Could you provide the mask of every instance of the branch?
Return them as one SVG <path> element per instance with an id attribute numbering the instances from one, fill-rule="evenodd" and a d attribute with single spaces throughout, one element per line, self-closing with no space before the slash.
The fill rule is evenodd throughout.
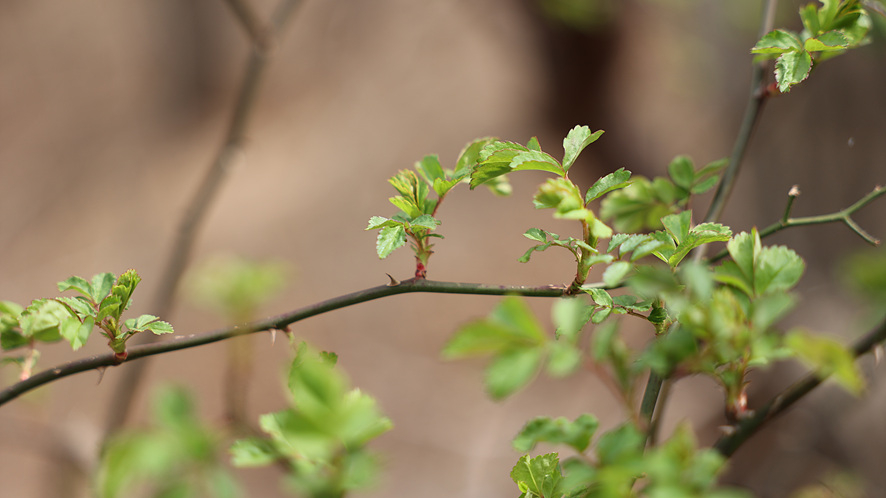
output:
<path id="1" fill-rule="evenodd" d="M 722 437 L 712 447 L 726 457 L 731 456 L 739 447 L 759 430 L 763 424 L 784 411 L 823 382 L 828 377 L 811 374 L 804 379 L 796 383 L 772 399 L 761 408 L 755 411 L 751 417 L 744 419 L 735 426 L 732 433 Z M 883 322 L 880 327 L 870 332 L 855 343 L 851 349 L 856 358 L 868 353 L 878 344 L 886 340 L 886 322 Z"/>
<path id="2" fill-rule="evenodd" d="M 793 185 L 789 193 L 789 199 L 782 219 L 760 231 L 761 239 L 783 230 L 791 227 L 839 222 L 843 222 L 852 230 L 869 243 L 876 246 L 880 245 L 880 240 L 870 235 L 850 217 L 864 207 L 886 193 L 886 189 L 881 186 L 877 186 L 869 193 L 847 208 L 834 213 L 807 217 L 791 218 L 790 214 L 794 201 L 800 194 L 798 187 Z M 728 256 L 728 251 L 724 249 L 711 258 L 710 262 L 715 262 Z"/>
<path id="3" fill-rule="evenodd" d="M 172 308 L 176 290 L 186 267 L 191 259 L 192 251 L 198 228 L 202 223 L 215 196 L 227 175 L 229 169 L 246 139 L 246 131 L 270 53 L 273 40 L 281 33 L 300 0 L 281 0 L 267 28 L 263 27 L 245 0 L 226 0 L 240 24 L 250 37 L 253 45 L 225 138 L 203 180 L 185 211 L 178 228 L 177 234 L 154 297 L 151 309 L 157 316 L 168 316 Z M 118 385 L 105 429 L 106 435 L 114 432 L 124 424 L 146 364 L 140 362 L 137 367 L 128 369 Z M 151 343 L 155 336 L 149 335 L 140 340 Z"/>
<path id="4" fill-rule="evenodd" d="M 704 222 L 714 222 L 718 221 L 734 186 L 744 155 L 753 132 L 759 119 L 763 106 L 769 94 L 766 87 L 764 75 L 767 65 L 764 60 L 754 66 L 751 81 L 751 88 L 745 112 L 728 165 L 721 180 L 705 218 Z M 762 37 L 773 29 L 776 6 L 777 0 L 767 0 L 764 9 L 758 39 Z M 698 251 L 699 259 L 704 251 Z"/>
<path id="5" fill-rule="evenodd" d="M 550 285 L 537 287 L 517 286 L 500 286 L 480 284 L 444 282 L 421 279 L 410 279 L 394 285 L 382 285 L 328 299 L 281 315 L 237 326 L 189 336 L 179 336 L 167 341 L 139 345 L 128 348 L 128 355 L 123 364 L 141 358 L 195 347 L 263 331 L 284 330 L 291 324 L 326 312 L 393 295 L 418 292 L 481 295 L 520 295 L 530 297 L 562 297 L 567 287 Z M 77 373 L 114 366 L 121 363 L 112 352 L 72 361 L 43 371 L 0 391 L 0 406 L 27 392 L 43 385 Z"/>

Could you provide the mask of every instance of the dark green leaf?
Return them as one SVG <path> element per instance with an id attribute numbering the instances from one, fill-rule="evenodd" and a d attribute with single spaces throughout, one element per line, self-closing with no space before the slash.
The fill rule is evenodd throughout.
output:
<path id="1" fill-rule="evenodd" d="M 509 167 L 514 171 L 520 171 L 533 170 L 550 172 L 561 176 L 565 174 L 563 167 L 551 156 L 546 153 L 539 151 L 528 151 L 517 154 L 512 160 Z"/>
<path id="2" fill-rule="evenodd" d="M 839 50 L 843 50 L 849 47 L 849 41 L 843 33 L 838 31 L 828 31 L 815 38 L 807 39 L 804 46 L 807 52 L 832 51 Z"/>
<path id="3" fill-rule="evenodd" d="M 801 82 L 807 78 L 812 67 L 812 60 L 810 54 L 804 50 L 792 52 L 784 53 L 777 59 L 775 67 L 775 73 L 779 91 L 784 94 L 789 91 L 791 87 Z"/>
<path id="4" fill-rule="evenodd" d="M 544 231 L 540 229 L 536 228 L 531 228 L 525 232 L 524 236 L 532 240 L 538 241 L 543 243 L 547 241 L 547 238 Z"/>

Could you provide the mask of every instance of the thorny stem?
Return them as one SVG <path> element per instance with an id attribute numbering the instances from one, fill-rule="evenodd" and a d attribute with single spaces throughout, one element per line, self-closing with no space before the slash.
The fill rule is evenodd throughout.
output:
<path id="1" fill-rule="evenodd" d="M 743 419 L 732 428 L 732 433 L 722 436 L 712 447 L 726 457 L 731 456 L 739 447 L 759 430 L 763 424 L 783 412 L 797 401 L 801 399 L 824 381 L 828 377 L 815 374 L 811 374 L 804 379 L 796 383 L 773 398 L 762 407 L 755 410 L 751 416 Z M 878 328 L 870 332 L 855 343 L 852 348 L 853 355 L 857 358 L 869 352 L 878 344 L 886 340 L 886 322 L 883 322 Z"/>
<path id="2" fill-rule="evenodd" d="M 262 27 L 256 15 L 244 0 L 226 0 L 240 24 L 251 38 L 252 47 L 225 138 L 203 180 L 183 215 L 172 248 L 153 301 L 152 311 L 159 316 L 168 316 L 172 308 L 176 290 L 186 267 L 190 260 L 198 229 L 205 217 L 214 198 L 246 139 L 246 131 L 271 50 L 272 40 L 279 35 L 291 17 L 300 0 L 281 0 L 267 27 Z M 142 362 L 135 367 L 126 370 L 117 387 L 105 427 L 105 435 L 115 432 L 126 420 L 146 364 Z M 152 343 L 155 336 L 145 333 L 139 340 Z"/>
<path id="3" fill-rule="evenodd" d="M 790 214 L 794 201 L 800 194 L 799 190 L 795 185 L 789 193 L 789 199 L 783 216 L 781 220 L 765 228 L 759 232 L 761 239 L 783 230 L 791 227 L 838 222 L 842 222 L 867 242 L 876 246 L 880 245 L 880 240 L 872 236 L 859 226 L 851 217 L 855 213 L 878 198 L 886 193 L 886 188 L 878 185 L 869 193 L 848 207 L 835 213 L 807 217 L 791 218 Z M 727 256 L 728 252 L 725 248 L 709 260 L 715 262 Z"/>
<path id="4" fill-rule="evenodd" d="M 534 287 L 522 286 L 501 286 L 481 284 L 445 282 L 414 278 L 392 285 L 382 285 L 328 299 L 284 314 L 258 321 L 205 333 L 179 337 L 169 340 L 133 346 L 128 351 L 128 357 L 121 363 L 128 363 L 136 359 L 195 347 L 262 331 L 285 330 L 291 324 L 326 312 L 393 295 L 418 292 L 478 295 L 520 295 L 530 297 L 562 297 L 566 291 L 566 287 L 550 285 Z M 43 371 L 0 391 L 0 406 L 33 389 L 65 377 L 90 370 L 99 369 L 120 364 L 112 352 L 72 361 Z"/>

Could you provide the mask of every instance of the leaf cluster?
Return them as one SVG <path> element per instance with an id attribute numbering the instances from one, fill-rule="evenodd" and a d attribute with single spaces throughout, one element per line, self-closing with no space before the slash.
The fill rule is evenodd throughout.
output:
<path id="1" fill-rule="evenodd" d="M 779 29 L 768 33 L 759 40 L 751 52 L 767 59 L 776 58 L 775 74 L 778 91 L 783 93 L 787 92 L 795 85 L 805 80 L 817 63 L 839 55 L 868 42 L 868 34 L 872 26 L 872 22 L 863 2 L 856 0 L 820 0 L 821 6 L 811 2 L 800 8 L 799 14 L 804 28 L 800 33 Z"/>
<path id="2" fill-rule="evenodd" d="M 243 495 L 233 476 L 226 470 L 221 458 L 224 449 L 222 432 L 203 423 L 196 412 L 191 394 L 182 387 L 167 387 L 157 393 L 153 405 L 153 424 L 151 428 L 117 434 L 106 445 L 96 479 L 96 491 L 100 498 L 113 498 L 134 495 L 134 489 L 150 490 L 150 496 L 190 498 L 194 497 L 235 498 Z"/>
<path id="3" fill-rule="evenodd" d="M 123 319 L 123 314 L 130 306 L 135 289 L 141 279 L 135 270 L 129 270 L 117 277 L 111 273 L 96 274 L 90 282 L 81 277 L 73 276 L 57 284 L 60 292 L 72 290 L 80 295 L 37 299 L 25 308 L 7 301 L 0 303 L 0 346 L 5 351 L 21 348 L 30 349 L 26 355 L 4 358 L 4 362 L 13 362 L 21 367 L 24 376 L 31 371 L 37 356 L 35 348 L 38 343 L 50 343 L 65 339 L 75 351 L 84 345 L 96 326 L 107 339 L 109 346 L 120 359 L 125 359 L 125 343 L 136 333 L 147 331 L 160 335 L 174 332 L 171 325 L 155 316 L 146 314 L 135 318 Z"/>
<path id="4" fill-rule="evenodd" d="M 230 449 L 235 466 L 249 467 L 262 466 L 283 461 L 291 470 L 291 484 L 298 492 L 317 497 L 341 496 L 347 491 L 364 488 L 372 483 L 377 473 L 378 462 L 366 446 L 368 442 L 392 428 L 391 420 L 381 415 L 374 399 L 357 389 L 351 389 L 346 378 L 335 366 L 336 355 L 316 353 L 302 343 L 289 370 L 288 385 L 292 400 L 292 408 L 260 416 L 259 425 L 268 436 L 237 440 Z"/>
<path id="5" fill-rule="evenodd" d="M 558 453 L 549 453 L 533 457 L 527 454 L 521 457 L 511 471 L 511 478 L 517 485 L 522 498 L 619 498 L 649 496 L 661 496 L 735 498 L 749 496 L 744 492 L 717 486 L 717 477 L 724 467 L 725 459 L 712 449 L 699 449 L 691 430 L 685 425 L 680 425 L 669 439 L 656 447 L 646 450 L 646 435 L 631 423 L 625 423 L 602 434 L 592 443 L 599 424 L 593 415 L 583 414 L 573 421 L 562 418 L 539 417 L 529 422 L 514 439 L 514 447 L 521 451 L 530 451 L 539 443 L 565 444 L 578 454 L 561 462 Z"/>

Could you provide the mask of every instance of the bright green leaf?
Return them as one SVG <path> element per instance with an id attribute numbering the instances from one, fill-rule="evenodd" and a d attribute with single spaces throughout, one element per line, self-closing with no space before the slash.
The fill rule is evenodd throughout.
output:
<path id="1" fill-rule="evenodd" d="M 809 52 L 802 50 L 800 51 L 790 52 L 783 54 L 777 59 L 775 67 L 775 73 L 779 91 L 784 94 L 789 91 L 791 87 L 801 82 L 807 78 L 812 67 L 812 60 Z"/>
<path id="2" fill-rule="evenodd" d="M 392 252 L 406 243 L 405 229 L 402 224 L 397 226 L 387 226 L 380 229 L 377 239 L 377 253 L 380 259 L 384 259 Z"/>
<path id="3" fill-rule="evenodd" d="M 541 363 L 543 350 L 535 348 L 523 348 L 507 351 L 496 356 L 486 370 L 485 375 L 485 385 L 491 397 L 496 400 L 502 399 L 512 394 L 526 385 L 535 377 Z"/>
<path id="4" fill-rule="evenodd" d="M 688 156 L 683 156 L 682 155 L 674 158 L 668 166 L 668 171 L 673 183 L 682 188 L 689 190 L 691 189 L 695 179 L 695 174 L 693 162 Z"/>
<path id="5" fill-rule="evenodd" d="M 610 287 L 614 287 L 621 283 L 631 270 L 633 266 L 627 262 L 620 261 L 612 264 L 605 270 L 602 277 L 605 284 Z"/>
<path id="6" fill-rule="evenodd" d="M 542 498 L 558 498 L 560 494 L 559 486 L 562 479 L 559 464 L 559 459 L 557 453 L 551 453 L 534 457 L 524 454 L 513 468 L 510 475 L 512 479 L 516 484 L 525 498 L 537 497 Z"/>
<path id="7" fill-rule="evenodd" d="M 563 168 L 564 172 L 570 169 L 581 152 L 585 148 L 590 144 L 596 141 L 604 132 L 601 130 L 591 133 L 589 127 L 585 126 L 577 126 L 568 132 L 567 136 L 563 142 L 565 152 L 563 162 Z"/>
<path id="8" fill-rule="evenodd" d="M 811 38 L 806 40 L 804 47 L 807 52 L 830 51 L 843 50 L 849 47 L 849 41 L 843 33 L 839 31 L 828 31 L 815 38 Z"/>
<path id="9" fill-rule="evenodd" d="M 782 54 L 786 52 L 797 51 L 802 48 L 802 42 L 795 34 L 782 30 L 775 30 L 761 37 L 751 52 L 757 54 Z"/>
<path id="10" fill-rule="evenodd" d="M 621 168 L 597 180 L 588 190 L 585 196 L 585 204 L 601 197 L 608 192 L 618 189 L 626 187 L 630 184 L 629 180 L 631 176 L 631 172 Z"/>

